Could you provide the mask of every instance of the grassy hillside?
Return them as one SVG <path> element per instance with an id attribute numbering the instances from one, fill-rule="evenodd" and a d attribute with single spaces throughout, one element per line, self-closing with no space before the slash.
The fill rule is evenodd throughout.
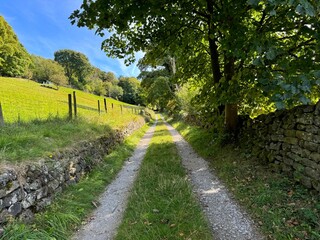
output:
<path id="1" fill-rule="evenodd" d="M 68 94 L 73 93 L 74 89 L 62 87 L 58 90 L 48 88 L 44 87 L 40 84 L 30 80 L 0 77 L 0 101 L 2 105 L 4 117 L 6 122 L 16 122 L 20 118 L 21 121 L 29 121 L 35 119 L 46 119 L 50 116 L 56 116 L 63 117 L 68 115 Z M 97 101 L 100 100 L 101 109 L 103 109 L 103 98 L 95 95 L 76 90 L 78 108 L 78 112 L 80 116 L 88 118 L 96 117 L 98 115 L 98 105 Z M 113 117 L 117 116 L 120 112 L 120 102 L 110 98 L 107 98 L 107 105 L 109 110 L 109 114 Z M 114 103 L 114 108 L 112 111 L 111 104 Z"/>
<path id="2" fill-rule="evenodd" d="M 4 118 L 6 123 L 4 127 L 0 127 L 0 162 L 4 163 L 29 160 L 33 160 L 43 156 L 50 156 L 54 151 L 76 143 L 85 139 L 95 138 L 99 135 L 106 134 L 115 128 L 121 128 L 127 125 L 131 121 L 141 118 L 139 114 L 131 109 L 123 107 L 123 111 L 121 112 L 120 105 L 130 106 L 116 100 L 107 98 L 108 113 L 104 111 L 103 97 L 101 97 L 79 91 L 76 90 L 78 110 L 78 119 L 71 121 L 66 118 L 68 115 L 68 94 L 73 92 L 73 89 L 61 87 L 59 90 L 56 90 L 44 87 L 37 83 L 29 80 L 12 78 L 6 78 L 0 77 L 0 101 L 2 105 Z M 98 100 L 100 100 L 101 110 L 101 114 L 98 113 Z M 10 124 L 17 122 L 20 117 L 19 124 Z M 114 108 L 110 107 L 113 103 Z"/>

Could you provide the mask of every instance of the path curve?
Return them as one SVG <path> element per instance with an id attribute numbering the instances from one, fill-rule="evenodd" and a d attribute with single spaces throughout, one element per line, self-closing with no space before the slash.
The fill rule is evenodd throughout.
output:
<path id="1" fill-rule="evenodd" d="M 173 138 L 173 140 L 176 145 L 182 160 L 183 165 L 187 169 L 188 175 L 192 183 L 194 192 L 196 193 L 204 210 L 205 214 L 209 221 L 213 234 L 215 240 L 260 240 L 264 239 L 257 230 L 253 222 L 249 217 L 239 206 L 236 202 L 232 200 L 229 193 L 226 188 L 209 168 L 207 162 L 196 153 L 195 153 L 193 149 L 173 127 L 167 123 L 165 123 Z"/>
<path id="2" fill-rule="evenodd" d="M 133 154 L 125 163 L 122 169 L 118 174 L 116 178 L 107 188 L 99 200 L 100 205 L 92 214 L 90 218 L 91 220 L 78 231 L 72 238 L 74 240 L 112 240 L 121 221 L 128 201 L 128 198 L 142 161 L 145 155 L 151 139 L 154 133 L 155 127 L 157 122 L 155 122 L 153 126 L 149 128 L 149 129 L 138 144 Z"/>

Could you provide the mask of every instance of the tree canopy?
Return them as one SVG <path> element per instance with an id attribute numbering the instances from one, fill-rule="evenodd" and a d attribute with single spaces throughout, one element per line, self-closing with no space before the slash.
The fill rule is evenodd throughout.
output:
<path id="1" fill-rule="evenodd" d="M 32 58 L 33 62 L 32 75 L 32 79 L 37 81 L 41 83 L 44 82 L 48 81 L 53 83 L 54 84 L 59 88 L 60 85 L 66 85 L 67 83 L 67 79 L 64 73 L 64 68 L 58 63 L 50 59 L 46 59 L 39 56 L 37 56 L 33 55 Z"/>
<path id="2" fill-rule="evenodd" d="M 83 54 L 72 50 L 64 49 L 65 50 L 60 50 L 55 52 L 54 55 L 54 60 L 64 67 L 66 76 L 67 76 L 70 85 L 74 84 L 75 85 L 82 89 L 86 83 L 86 79 L 89 75 L 92 69 L 92 67 L 87 57 Z"/>
<path id="3" fill-rule="evenodd" d="M 142 102 L 140 94 L 140 81 L 137 79 L 133 77 L 121 77 L 120 76 L 118 85 L 123 89 L 123 94 L 121 100 L 127 103 L 133 104 L 137 104 L 136 105 L 143 103 Z"/>
<path id="4" fill-rule="evenodd" d="M 314 86 L 318 84 L 320 75 L 319 53 L 320 5 L 319 1 L 297 0 L 230 0 L 226 1 L 202 0 L 163 0 L 159 1 L 153 0 L 140 1 L 136 0 L 121 1 L 117 0 L 84 0 L 81 9 L 75 11 L 71 16 L 71 21 L 81 27 L 85 26 L 96 30 L 97 34 L 104 35 L 105 29 L 112 33 L 102 44 L 102 48 L 111 56 L 125 58 L 128 63 L 134 61 L 134 52 L 141 50 L 146 52 L 146 62 L 156 65 L 158 60 L 168 56 L 173 56 L 177 63 L 176 76 L 181 81 L 186 81 L 191 78 L 204 82 L 199 99 L 206 108 L 207 112 L 216 112 L 217 107 L 225 106 L 226 126 L 231 130 L 236 128 L 238 108 L 246 104 L 257 104 L 256 98 L 264 97 L 270 102 L 275 102 L 278 108 L 292 105 L 299 102 L 307 103 L 309 94 Z"/>
<path id="5" fill-rule="evenodd" d="M 30 56 L 26 50 L 23 46 L 19 41 L 16 35 L 11 27 L 5 20 L 1 15 L 0 18 L 0 76 L 20 77 L 24 77 L 29 66 L 32 62 Z"/>

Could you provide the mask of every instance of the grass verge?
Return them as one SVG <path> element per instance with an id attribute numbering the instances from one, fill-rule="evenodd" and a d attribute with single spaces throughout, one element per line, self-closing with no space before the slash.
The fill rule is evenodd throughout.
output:
<path id="1" fill-rule="evenodd" d="M 162 122 L 157 126 L 155 134 L 148 149 L 133 190 L 129 202 L 122 224 L 119 229 L 116 239 L 120 240 L 127 239 L 138 239 L 142 240 L 157 239 L 199 239 L 203 240 L 212 238 L 210 231 L 201 211 L 200 207 L 193 195 L 187 179 L 185 171 L 181 165 L 181 161 L 171 137 L 164 124 Z"/>
<path id="2" fill-rule="evenodd" d="M 253 217 L 260 226 L 260 228 L 267 237 L 267 239 L 292 239 L 297 240 L 308 239 L 313 240 L 320 239 L 320 198 L 319 194 L 314 194 L 301 185 L 297 184 L 291 179 L 270 170 L 267 165 L 245 158 L 240 149 L 236 146 L 228 146 L 222 147 L 215 143 L 216 139 L 209 132 L 199 128 L 190 126 L 180 122 L 170 122 L 179 131 L 200 155 L 208 160 L 211 166 L 240 203 Z"/>
<path id="3" fill-rule="evenodd" d="M 111 182 L 122 167 L 123 163 L 133 152 L 137 144 L 148 128 L 146 124 L 145 126 L 126 139 L 123 144 L 119 145 L 113 152 L 105 157 L 105 161 L 94 169 L 91 173 L 86 176 L 77 184 L 69 187 L 55 199 L 54 203 L 47 208 L 45 212 L 37 214 L 36 213 L 35 220 L 32 225 L 26 225 L 17 221 L 12 223 L 6 227 L 3 235 L 0 239 L 7 240 L 21 240 L 56 239 L 61 240 L 68 239 L 79 225 L 83 222 L 85 218 L 94 208 L 92 201 L 96 200 L 97 196 L 105 190 L 105 186 Z"/>
<path id="4" fill-rule="evenodd" d="M 23 160 L 33 160 L 39 157 L 51 155 L 54 151 L 76 143 L 84 139 L 94 139 L 101 135 L 106 135 L 111 132 L 111 128 L 123 126 L 118 124 L 109 125 L 105 123 L 101 123 L 92 121 L 86 121 L 86 119 L 80 118 L 70 121 L 66 119 L 56 118 L 51 118 L 46 120 L 34 120 L 28 123 L 12 124 L 8 124 L 0 128 L 0 162 L 5 163 L 13 163 L 20 162 Z M 132 116 L 131 119 L 126 119 L 127 123 L 131 120 L 133 121 L 142 116 Z"/>

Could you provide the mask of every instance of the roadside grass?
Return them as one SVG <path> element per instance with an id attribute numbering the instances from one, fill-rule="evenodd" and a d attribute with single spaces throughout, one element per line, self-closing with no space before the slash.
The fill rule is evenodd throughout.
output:
<path id="1" fill-rule="evenodd" d="M 77 90 L 61 87 L 58 91 L 56 90 L 43 87 L 38 83 L 24 79 L 0 77 L 0 101 L 3 110 L 5 125 L 0 127 L 0 163 L 17 163 L 23 160 L 35 160 L 39 157 L 49 156 L 56 150 L 76 143 L 81 140 L 94 138 L 100 135 L 106 134 L 115 128 L 124 128 L 130 121 L 134 121 L 142 117 L 137 110 L 126 108 L 129 107 L 135 107 L 107 97 L 107 103 L 108 113 L 105 112 L 103 98 Z M 71 121 L 67 119 L 68 108 L 67 99 L 67 95 L 73 92 L 74 90 L 77 96 L 78 112 L 78 118 Z M 98 113 L 98 100 L 100 100 L 101 114 Z M 122 112 L 120 105 L 123 105 Z"/>
<path id="2" fill-rule="evenodd" d="M 193 194 L 184 170 L 181 164 L 181 160 L 171 137 L 164 124 L 160 122 L 152 139 L 130 197 L 128 206 L 122 223 L 115 239 L 119 240 L 128 239 L 138 239 L 142 240 L 159 239 L 168 239 L 172 240 L 177 239 L 199 239 L 203 240 L 212 238 L 208 225 L 196 200 Z"/>
<path id="3" fill-rule="evenodd" d="M 98 138 L 96 136 L 107 135 L 115 128 L 120 128 L 132 121 L 136 121 L 143 116 L 133 116 L 123 119 L 120 116 L 118 122 L 114 121 L 107 125 L 108 122 L 90 121 L 86 121 L 86 119 L 80 118 L 71 121 L 67 119 L 56 118 L 52 118 L 45 120 L 34 120 L 28 123 L 12 124 L 8 124 L 0 128 L 0 162 L 4 164 L 9 163 L 17 163 L 23 161 L 33 161 L 40 157 L 49 156 L 53 154 L 58 149 L 62 149 L 68 146 L 73 145 L 82 140 L 88 140 Z"/>
<path id="4" fill-rule="evenodd" d="M 150 126 L 146 125 L 129 137 L 106 157 L 104 162 L 97 166 L 77 184 L 69 187 L 57 196 L 52 205 L 48 206 L 44 212 L 35 215 L 34 223 L 27 225 L 15 220 L 5 228 L 4 233 L 0 239 L 3 240 L 27 240 L 50 239 L 62 240 L 69 239 L 77 228 L 83 223 L 85 223 L 85 219 L 94 208 L 93 201 L 96 201 L 98 196 L 105 190 L 106 185 L 111 182 L 122 167 L 124 161 L 130 156 L 131 156 L 137 144 L 149 127 Z"/>
<path id="5" fill-rule="evenodd" d="M 279 240 L 286 239 L 303 240 L 308 239 L 313 240 L 320 239 L 320 197 L 318 193 L 314 193 L 281 174 L 272 171 L 268 166 L 258 161 L 246 159 L 240 148 L 236 146 L 220 146 L 212 135 L 208 131 L 179 122 L 171 122 L 171 123 L 185 138 L 202 157 L 206 158 L 209 162 L 211 167 L 234 195 L 238 201 L 254 218 L 262 231 L 268 239 L 275 239 Z"/>

